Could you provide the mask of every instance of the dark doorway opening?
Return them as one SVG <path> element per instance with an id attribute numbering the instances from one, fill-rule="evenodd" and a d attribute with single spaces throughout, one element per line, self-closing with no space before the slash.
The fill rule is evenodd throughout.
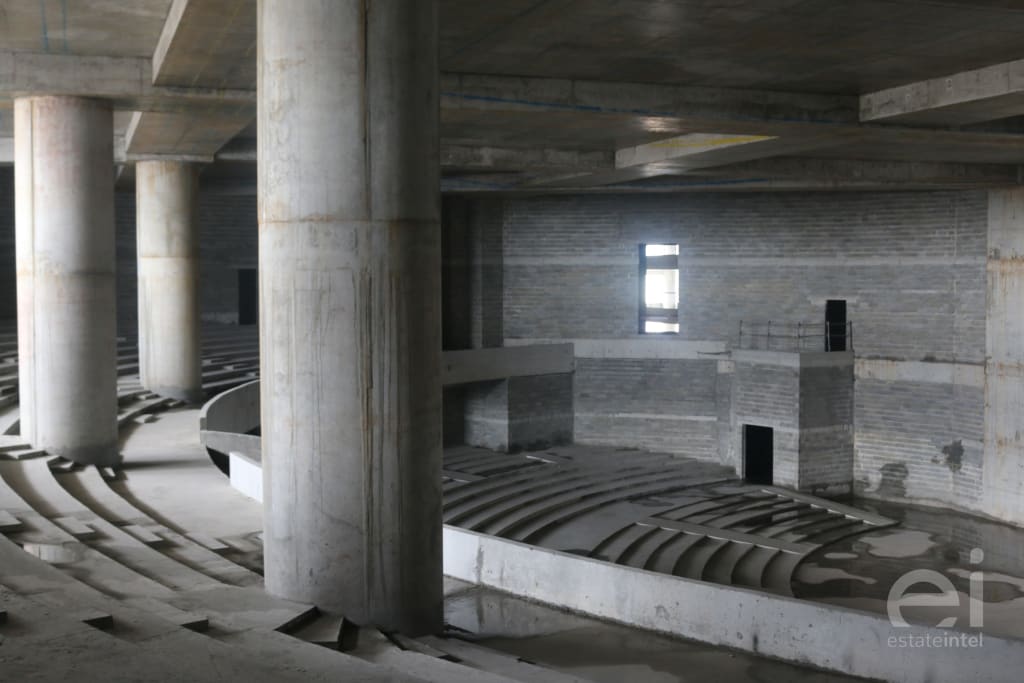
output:
<path id="1" fill-rule="evenodd" d="M 258 269 L 238 269 L 238 325 L 254 325 L 259 323 L 259 294 Z"/>
<path id="2" fill-rule="evenodd" d="M 774 450 L 773 446 L 774 436 L 772 428 L 750 425 L 744 425 L 744 478 L 749 483 L 763 485 L 773 485 Z"/>
<path id="3" fill-rule="evenodd" d="M 847 351 L 847 302 L 843 300 L 827 300 L 826 305 L 826 324 L 825 351 Z"/>

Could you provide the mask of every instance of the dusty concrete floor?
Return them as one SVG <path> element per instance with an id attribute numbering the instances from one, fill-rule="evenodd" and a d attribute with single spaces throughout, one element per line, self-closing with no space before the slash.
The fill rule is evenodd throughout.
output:
<path id="1" fill-rule="evenodd" d="M 491 590 L 446 579 L 446 620 L 451 627 L 467 632 L 464 636 L 484 646 L 564 672 L 600 683 L 694 683 L 712 681 L 723 683 L 774 683 L 784 681 L 819 683 L 863 680 L 851 677 L 818 671 L 698 643 L 676 639 L 568 613 Z"/>
<path id="2" fill-rule="evenodd" d="M 812 554 L 797 570 L 793 586 L 796 597 L 885 614 L 889 590 L 899 578 L 911 571 L 923 569 L 937 572 L 950 581 L 958 595 L 960 607 L 955 609 L 906 608 L 908 620 L 935 624 L 942 618 L 953 616 L 958 618 L 957 628 L 965 628 L 969 623 L 970 576 L 972 572 L 982 572 L 983 580 L 979 594 L 983 601 L 983 633 L 1024 639 L 1024 529 L 953 511 L 862 500 L 853 504 L 900 521 L 899 527 L 842 540 Z M 922 592 L 939 592 L 935 589 L 922 588 Z"/>
<path id="3" fill-rule="evenodd" d="M 811 554 L 796 570 L 792 588 L 796 597 L 885 614 L 889 589 L 900 576 L 915 569 L 937 570 L 949 579 L 960 596 L 960 610 L 943 609 L 941 617 L 928 608 L 909 608 L 904 611 L 909 621 L 933 624 L 952 614 L 959 616 L 958 627 L 967 627 L 971 571 L 984 571 L 984 632 L 1024 639 L 1024 530 L 958 512 L 861 500 L 851 504 L 899 521 L 901 526 L 839 540 Z M 181 408 L 162 413 L 153 423 L 135 426 L 122 440 L 126 464 L 125 477 L 112 485 L 137 505 L 170 526 L 203 530 L 209 535 L 229 541 L 234 549 L 229 558 L 256 571 L 261 570 L 259 531 L 262 526 L 260 505 L 230 488 L 224 476 L 211 463 L 197 436 L 198 410 Z M 973 550 L 980 549 L 984 557 L 980 563 L 971 563 Z"/>
<path id="4" fill-rule="evenodd" d="M 661 683 L 715 680 L 744 682 L 789 680 L 815 682 L 853 680 L 706 645 L 661 636 L 568 613 L 453 580 L 446 580 L 446 616 L 449 624 L 484 645 L 599 682 Z M 243 545 L 246 539 L 259 548 L 258 531 L 262 525 L 260 505 L 230 488 L 225 477 L 213 465 L 197 436 L 198 410 L 181 408 L 162 413 L 155 422 L 134 427 L 122 442 L 126 465 L 124 479 L 114 484 L 118 491 L 154 516 L 181 527 L 202 529 L 209 535 Z M 252 568 L 259 569 L 259 553 L 257 549 L 247 557 L 232 556 Z"/>

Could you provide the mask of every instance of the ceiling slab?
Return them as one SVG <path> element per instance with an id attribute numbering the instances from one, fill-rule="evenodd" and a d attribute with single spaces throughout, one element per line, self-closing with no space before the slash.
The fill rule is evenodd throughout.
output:
<path id="1" fill-rule="evenodd" d="M 733 0 L 505 0 L 485 3 L 478 0 L 441 0 L 441 64 L 443 70 L 475 73 L 797 91 L 854 95 L 1019 58 L 1024 25 L 1024 6 L 1019 2 L 931 0 L 771 0 L 740 2 Z"/>
<path id="2" fill-rule="evenodd" d="M 240 89 L 256 89 L 257 0 L 175 0 L 153 55 L 153 81 L 155 85 Z"/>
<path id="3" fill-rule="evenodd" d="M 5 50 L 93 56 L 126 56 L 149 57 L 164 25 L 172 0 L 4 0 L 0 5 L 0 45 Z"/>

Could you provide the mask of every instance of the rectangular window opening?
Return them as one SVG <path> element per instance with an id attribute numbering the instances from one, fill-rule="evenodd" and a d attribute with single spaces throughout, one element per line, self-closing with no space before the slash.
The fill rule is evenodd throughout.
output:
<path id="1" fill-rule="evenodd" d="M 639 251 L 640 261 L 640 305 L 640 334 L 677 334 L 679 330 L 679 266 L 678 262 L 679 244 L 642 244 Z"/>

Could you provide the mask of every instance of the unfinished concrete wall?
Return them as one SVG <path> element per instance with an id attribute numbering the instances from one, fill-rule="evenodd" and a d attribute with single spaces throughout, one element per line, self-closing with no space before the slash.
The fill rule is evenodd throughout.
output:
<path id="1" fill-rule="evenodd" d="M 238 268 L 256 268 L 257 250 L 257 225 L 255 197 L 251 195 L 219 193 L 201 190 L 199 200 L 199 219 L 201 239 L 201 308 L 204 319 L 237 322 L 238 292 Z M 119 325 L 122 331 L 134 331 L 134 322 L 137 316 L 137 270 L 135 192 L 115 192 L 117 302 Z M 0 167 L 0 319 L 14 318 L 16 313 L 16 290 L 14 276 L 14 216 L 13 173 L 11 167 Z"/>
<path id="2" fill-rule="evenodd" d="M 794 488 L 799 488 L 800 367 L 798 355 L 766 352 L 740 352 L 735 355 L 735 373 L 733 379 L 733 411 L 731 425 L 734 452 L 742 455 L 745 425 L 773 428 L 773 484 Z"/>
<path id="3" fill-rule="evenodd" d="M 504 207 L 504 334 L 506 343 L 569 339 L 577 344 L 576 440 L 645 446 L 736 463 L 735 436 L 723 419 L 734 396 L 729 358 L 691 351 L 697 343 L 735 344 L 740 320 L 823 321 L 827 299 L 845 299 L 855 328 L 856 370 L 855 474 L 859 492 L 869 496 L 979 507 L 983 432 L 986 286 L 987 198 L 986 192 L 930 192 L 922 193 L 813 193 L 552 197 L 505 200 Z M 654 343 L 638 335 L 638 245 L 648 241 L 680 244 L 680 333 L 676 339 Z M 665 344 L 677 344 L 694 363 L 659 365 Z M 644 406 L 644 392 L 658 392 L 674 383 L 678 390 Z M 693 377 L 718 375 L 713 390 Z M 581 350 L 597 346 L 606 351 L 581 357 Z M 703 360 L 710 370 L 695 370 Z"/>
<path id="4" fill-rule="evenodd" d="M 14 211 L 14 186 L 13 167 L 0 167 L 0 320 L 15 319 L 17 314 L 15 250 Z"/>
<path id="5" fill-rule="evenodd" d="M 706 459 L 717 459 L 717 417 L 716 413 L 717 361 L 692 358 L 645 358 L 579 357 L 576 364 L 576 440 L 581 443 L 603 444 L 671 452 L 679 451 L 684 443 L 687 454 Z M 587 354 L 587 347 L 577 352 Z"/>
<path id="6" fill-rule="evenodd" d="M 985 510 L 998 518 L 1024 524 L 1024 435 L 1021 428 L 1022 410 L 1024 406 L 1024 189 L 991 192 L 989 208 L 988 251 L 988 321 L 985 396 L 985 445 L 983 461 L 983 497 Z"/>
<path id="7" fill-rule="evenodd" d="M 852 354 L 846 353 L 801 354 L 802 363 L 800 378 L 799 489 L 819 495 L 847 494 L 851 492 L 854 468 L 854 364 Z"/>
<path id="8" fill-rule="evenodd" d="M 503 346 L 503 204 L 501 200 L 445 197 L 442 206 L 442 271 L 443 345 L 445 350 L 475 349 Z M 507 428 L 490 425 L 496 397 L 484 388 L 448 387 L 444 393 L 444 442 L 447 446 L 467 443 L 480 445 L 491 444 L 503 450 L 508 446 Z"/>
<path id="9" fill-rule="evenodd" d="M 237 322 L 238 304 L 238 268 L 256 268 L 257 250 L 257 225 L 255 196 L 206 192 L 200 189 L 198 215 L 200 238 L 200 308 L 203 320 L 232 323 Z M 137 313 L 137 268 L 135 195 L 131 192 L 118 192 L 115 196 L 115 216 L 117 231 L 118 326 L 125 331 L 133 331 Z"/>
<path id="10" fill-rule="evenodd" d="M 573 439 L 573 376 L 570 372 L 559 374 L 517 377 L 508 379 L 508 449 L 513 452 L 525 450 L 541 450 L 553 446 L 571 443 Z"/>
<path id="11" fill-rule="evenodd" d="M 461 426 L 464 443 L 501 451 L 516 452 L 526 450 L 540 450 L 556 445 L 571 443 L 573 439 L 573 376 L 570 372 L 547 375 L 512 377 L 505 380 L 472 383 L 448 390 L 460 390 L 465 407 L 463 422 Z M 449 426 L 453 434 L 460 429 L 460 425 L 454 424 Z"/>

